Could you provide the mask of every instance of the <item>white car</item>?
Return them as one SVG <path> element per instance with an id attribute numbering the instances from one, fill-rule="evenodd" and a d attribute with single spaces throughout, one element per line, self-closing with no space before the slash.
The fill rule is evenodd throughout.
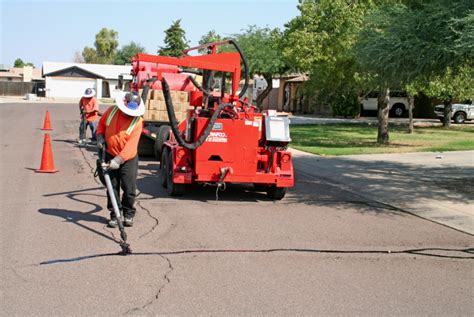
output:
<path id="1" fill-rule="evenodd" d="M 454 122 L 459 124 L 474 119 L 474 106 L 471 101 L 470 103 L 460 104 L 452 104 L 452 116 L 451 118 Z M 434 107 L 434 111 L 436 115 L 437 115 L 441 122 L 443 122 L 444 114 L 444 106 L 442 103 L 441 105 L 437 105 Z"/>
<path id="2" fill-rule="evenodd" d="M 406 93 L 398 91 L 391 91 L 390 94 L 389 108 L 393 116 L 398 117 L 403 117 L 408 110 L 409 106 L 409 102 Z M 368 94 L 362 101 L 361 108 L 362 111 L 374 111 L 378 110 L 378 105 L 377 92 Z"/>

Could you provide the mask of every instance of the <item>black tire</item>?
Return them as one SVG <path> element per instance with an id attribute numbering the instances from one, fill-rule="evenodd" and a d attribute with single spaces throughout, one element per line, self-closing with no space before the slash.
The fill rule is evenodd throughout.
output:
<path id="1" fill-rule="evenodd" d="M 144 136 L 141 136 L 139 141 L 138 148 L 138 155 L 142 157 L 153 157 L 154 155 L 154 146 L 153 140 L 150 139 Z"/>
<path id="2" fill-rule="evenodd" d="M 276 187 L 276 185 L 273 185 L 267 188 L 267 197 L 271 199 L 278 200 L 279 200 L 283 199 L 286 194 L 287 190 L 287 187 Z"/>
<path id="3" fill-rule="evenodd" d="M 268 187 L 268 185 L 256 183 L 255 184 L 254 182 L 253 187 L 255 191 L 263 192 L 267 191 Z"/>
<path id="4" fill-rule="evenodd" d="M 444 117 L 438 117 L 438 118 L 442 124 L 443 122 L 444 124 Z"/>
<path id="5" fill-rule="evenodd" d="M 173 183 L 173 177 L 174 171 L 172 161 L 172 152 L 168 150 L 167 161 L 167 167 L 166 165 L 167 171 L 166 175 L 167 177 L 167 191 L 170 196 L 181 196 L 184 194 L 185 186 L 184 184 L 179 184 Z"/>
<path id="6" fill-rule="evenodd" d="M 160 165 L 160 175 L 159 173 L 160 182 L 163 188 L 167 188 L 167 173 L 168 157 L 168 153 L 169 151 L 167 147 L 162 151 L 162 153 Z"/>
<path id="7" fill-rule="evenodd" d="M 169 125 L 164 125 L 159 127 L 155 141 L 154 146 L 154 153 L 157 160 L 161 160 L 162 156 L 162 151 L 164 143 L 169 139 L 171 129 Z"/>
<path id="8" fill-rule="evenodd" d="M 466 114 L 463 112 L 458 112 L 454 115 L 453 120 L 456 124 L 461 124 L 465 122 L 466 120 Z"/>
<path id="9" fill-rule="evenodd" d="M 405 109 L 404 105 L 400 104 L 395 104 L 392 108 L 391 110 L 393 114 L 393 116 L 399 118 L 403 117 L 405 113 Z"/>

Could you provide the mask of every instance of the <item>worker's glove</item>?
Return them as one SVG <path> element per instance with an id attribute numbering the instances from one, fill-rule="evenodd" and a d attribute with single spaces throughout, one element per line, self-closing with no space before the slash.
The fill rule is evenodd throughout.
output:
<path id="1" fill-rule="evenodd" d="M 107 167 L 111 170 L 116 170 L 120 168 L 120 165 L 124 163 L 124 161 L 121 157 L 117 155 L 109 162 L 109 167 Z"/>
<path id="2" fill-rule="evenodd" d="M 100 134 L 98 135 L 97 136 L 97 145 L 100 150 L 104 149 L 105 145 L 105 141 L 103 136 L 104 135 Z"/>

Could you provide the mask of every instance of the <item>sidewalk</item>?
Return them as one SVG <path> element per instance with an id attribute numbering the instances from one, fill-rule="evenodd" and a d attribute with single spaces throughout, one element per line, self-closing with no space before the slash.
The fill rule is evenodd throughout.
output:
<path id="1" fill-rule="evenodd" d="M 378 120 L 376 116 L 371 116 L 361 117 L 356 119 L 350 118 L 321 117 L 310 115 L 294 115 L 290 117 L 290 124 L 293 125 L 318 124 L 318 125 L 333 124 L 364 124 L 376 126 L 378 125 Z M 414 118 L 413 121 L 415 127 L 422 127 L 441 126 L 442 124 L 439 119 L 419 118 Z M 406 126 L 409 122 L 409 118 L 394 118 L 390 117 L 389 121 L 391 125 L 402 125 Z M 465 124 L 474 124 L 474 120 L 470 122 L 466 122 Z"/>
<path id="2" fill-rule="evenodd" d="M 0 96 L 0 104 L 3 103 L 36 103 L 40 104 L 51 103 L 78 103 L 79 98 L 55 98 L 37 97 L 33 100 L 29 100 L 22 96 Z"/>
<path id="3" fill-rule="evenodd" d="M 468 151 L 437 153 L 428 152 L 422 153 L 359 155 L 334 157 L 322 157 L 291 149 L 294 157 L 294 164 L 297 171 L 317 178 L 321 178 L 338 187 L 360 195 L 369 199 L 393 206 L 404 211 L 470 234 L 474 234 L 474 151 Z"/>
<path id="4" fill-rule="evenodd" d="M 69 103 L 78 104 L 80 98 L 54 98 L 38 97 L 34 100 L 29 100 L 24 97 L 20 96 L 0 96 L 0 104 L 5 103 L 28 103 L 37 104 L 67 104 Z M 109 98 L 98 98 L 99 105 L 112 105 L 114 101 L 104 101 L 100 99 L 111 99 Z"/>

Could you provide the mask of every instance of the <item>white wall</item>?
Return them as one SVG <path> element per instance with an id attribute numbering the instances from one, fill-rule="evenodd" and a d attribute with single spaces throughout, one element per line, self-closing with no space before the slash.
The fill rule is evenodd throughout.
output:
<path id="1" fill-rule="evenodd" d="M 116 94 L 122 93 L 122 91 L 115 88 L 118 84 L 118 78 L 117 80 L 113 79 L 107 79 L 108 83 L 109 81 L 109 86 L 110 90 L 111 98 L 114 98 L 118 95 Z"/>
<path id="2" fill-rule="evenodd" d="M 96 80 L 94 79 L 75 78 L 67 77 L 46 77 L 45 82 L 45 86 L 47 94 L 46 97 L 51 97 L 76 98 L 80 99 L 87 88 L 92 88 L 96 89 Z"/>
<path id="3" fill-rule="evenodd" d="M 118 85 L 118 80 L 112 79 L 93 79 L 83 78 L 61 77 L 46 77 L 45 81 L 46 89 L 46 97 L 71 98 L 77 98 L 79 99 L 87 88 L 94 88 L 96 92 L 96 98 L 102 98 L 102 82 L 106 80 L 109 84 L 110 97 L 115 98 L 121 91 L 116 89 L 116 85 Z"/>

